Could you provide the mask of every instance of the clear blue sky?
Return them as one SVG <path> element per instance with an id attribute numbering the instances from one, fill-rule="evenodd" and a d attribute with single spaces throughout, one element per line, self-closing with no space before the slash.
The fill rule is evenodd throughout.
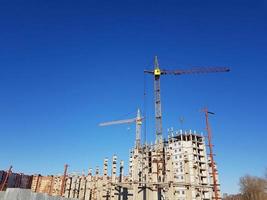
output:
<path id="1" fill-rule="evenodd" d="M 203 106 L 207 106 L 217 114 L 211 120 L 214 137 L 215 149 L 223 192 L 233 193 L 238 192 L 238 178 L 245 174 L 262 175 L 267 164 L 266 150 L 267 146 L 267 106 L 266 69 L 267 53 L 267 3 L 263 1 L 99 1 L 43 1 L 23 1 L 1 0 L 0 6 L 0 169 L 6 169 L 10 164 L 14 164 L 14 172 L 53 174 L 62 172 L 64 163 L 68 163 L 71 171 L 81 171 L 97 165 L 102 166 L 104 157 L 111 157 L 114 152 L 121 159 L 128 160 L 128 149 L 133 146 L 135 126 L 118 126 L 102 128 L 97 126 L 98 122 L 134 116 L 137 107 L 143 108 L 144 69 L 152 68 L 153 55 L 158 55 L 161 67 L 170 69 L 181 68 L 187 69 L 191 66 L 230 66 L 232 71 L 227 74 L 192 75 L 176 77 L 162 77 L 162 102 L 164 135 L 168 127 L 181 128 L 178 120 L 181 115 L 186 119 L 182 128 L 204 131 L 204 116 L 199 111 Z M 147 99 L 147 141 L 154 141 L 153 82 L 152 77 L 146 76 Z"/>

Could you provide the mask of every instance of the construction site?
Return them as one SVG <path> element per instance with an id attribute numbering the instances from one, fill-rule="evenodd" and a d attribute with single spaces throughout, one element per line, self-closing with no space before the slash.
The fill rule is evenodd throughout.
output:
<path id="1" fill-rule="evenodd" d="M 129 119 L 125 119 L 100 123 L 99 126 L 104 126 L 135 123 L 135 141 L 133 141 L 133 147 L 130 151 L 130 156 L 128 161 L 121 160 L 116 154 L 111 158 L 104 158 L 102 170 L 98 167 L 88 169 L 88 173 L 69 173 L 68 164 L 64 165 L 64 172 L 60 175 L 52 175 L 48 176 L 39 174 L 26 175 L 22 173 L 16 173 L 12 171 L 12 165 L 7 171 L 0 171 L 0 200 L 6 200 L 4 191 L 14 188 L 24 189 L 33 193 L 42 193 L 49 196 L 53 196 L 84 200 L 194 200 L 218 200 L 222 199 L 220 187 L 219 175 L 214 157 L 211 126 L 209 122 L 209 116 L 215 114 L 206 108 L 202 108 L 206 129 L 204 134 L 193 130 L 176 130 L 170 129 L 167 134 L 167 138 L 163 138 L 162 121 L 160 79 L 161 76 L 170 75 L 185 75 L 207 73 L 217 73 L 230 71 L 229 67 L 213 67 L 195 68 L 187 70 L 163 70 L 159 65 L 157 57 L 155 56 L 153 70 L 144 70 L 144 73 L 153 76 L 154 91 L 155 119 L 155 141 L 150 144 L 146 142 L 142 142 L 142 125 L 146 118 L 138 108 L 136 117 Z M 128 169 L 125 168 L 125 162 L 128 162 Z"/>

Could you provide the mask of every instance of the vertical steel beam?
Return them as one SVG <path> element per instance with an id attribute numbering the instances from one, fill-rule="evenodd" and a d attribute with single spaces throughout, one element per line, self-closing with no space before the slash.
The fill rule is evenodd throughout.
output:
<path id="1" fill-rule="evenodd" d="M 66 180 L 67 172 L 68 165 L 66 164 L 65 163 L 64 170 L 64 174 L 62 178 L 61 187 L 60 196 L 63 196 L 65 189 L 65 184 Z"/>
<path id="2" fill-rule="evenodd" d="M 37 192 L 40 179 L 40 176 L 42 175 L 38 174 L 35 188 L 34 192 Z"/>

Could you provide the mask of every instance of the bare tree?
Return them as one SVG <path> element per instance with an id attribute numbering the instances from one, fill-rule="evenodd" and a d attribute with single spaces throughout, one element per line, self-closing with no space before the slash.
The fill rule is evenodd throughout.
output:
<path id="1" fill-rule="evenodd" d="M 245 176 L 240 178 L 240 189 L 244 200 L 267 200 L 266 188 L 267 186 L 267 180 L 263 178 L 247 175 Z"/>
<path id="2" fill-rule="evenodd" d="M 223 198 L 223 200 L 243 200 L 244 199 L 242 195 L 240 194 L 237 194 L 233 195 L 225 195 Z"/>

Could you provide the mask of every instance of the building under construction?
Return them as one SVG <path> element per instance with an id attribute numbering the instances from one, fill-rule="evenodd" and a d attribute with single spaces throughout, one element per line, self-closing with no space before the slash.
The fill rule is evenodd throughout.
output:
<path id="1" fill-rule="evenodd" d="M 104 199 L 117 200 L 121 199 L 138 200 L 148 200 L 161 199 L 170 200 L 174 199 L 185 200 L 211 200 L 215 197 L 211 164 L 210 160 L 207 155 L 204 137 L 196 133 L 178 131 L 180 132 L 170 132 L 168 140 L 164 141 L 160 147 L 156 144 L 150 145 L 135 146 L 132 150 L 129 160 L 129 175 L 124 175 L 124 161 L 117 162 L 117 156 L 112 156 L 111 165 L 106 157 L 104 160 L 102 173 L 98 166 L 93 173 L 93 169 L 89 169 L 88 174 L 68 174 L 65 179 L 61 176 L 48 176 L 34 175 L 31 188 L 34 192 L 45 193 L 55 196 L 60 195 L 70 198 L 77 198 L 83 200 L 100 200 Z M 220 197 L 220 188 L 217 181 L 217 189 Z M 65 185 L 61 194 L 62 188 L 62 183 Z M 216 172 L 216 178 L 218 182 L 218 175 Z"/>
<path id="2" fill-rule="evenodd" d="M 101 172 L 98 166 L 94 171 L 90 168 L 87 174 L 68 174 L 66 164 L 64 175 L 60 176 L 47 176 L 35 175 L 32 177 L 31 190 L 35 192 L 46 193 L 55 196 L 62 196 L 70 198 L 75 198 L 83 200 L 175 200 L 217 200 L 221 199 L 220 188 L 217 169 L 213 156 L 211 137 L 211 131 L 208 119 L 209 114 L 215 114 L 205 109 L 203 110 L 205 114 L 207 134 L 207 139 L 201 134 L 196 132 L 180 130 L 178 131 L 171 130 L 168 134 L 168 138 L 164 139 L 162 135 L 162 120 L 160 90 L 160 76 L 169 74 L 178 75 L 199 73 L 222 72 L 228 72 L 229 68 L 202 68 L 190 70 L 160 70 L 157 59 L 155 57 L 154 66 L 154 70 L 145 70 L 145 73 L 154 74 L 155 116 L 156 126 L 156 141 L 150 145 L 141 143 L 141 129 L 143 118 L 139 109 L 136 117 L 131 119 L 100 123 L 101 126 L 128 123 L 136 123 L 136 137 L 134 147 L 130 152 L 128 174 L 124 174 L 124 161 L 119 161 L 116 155 L 113 156 L 110 164 L 108 158 L 104 159 L 103 167 Z M 2 189 L 6 183 L 2 183 Z M 210 149 L 205 149 L 207 145 Z"/>

